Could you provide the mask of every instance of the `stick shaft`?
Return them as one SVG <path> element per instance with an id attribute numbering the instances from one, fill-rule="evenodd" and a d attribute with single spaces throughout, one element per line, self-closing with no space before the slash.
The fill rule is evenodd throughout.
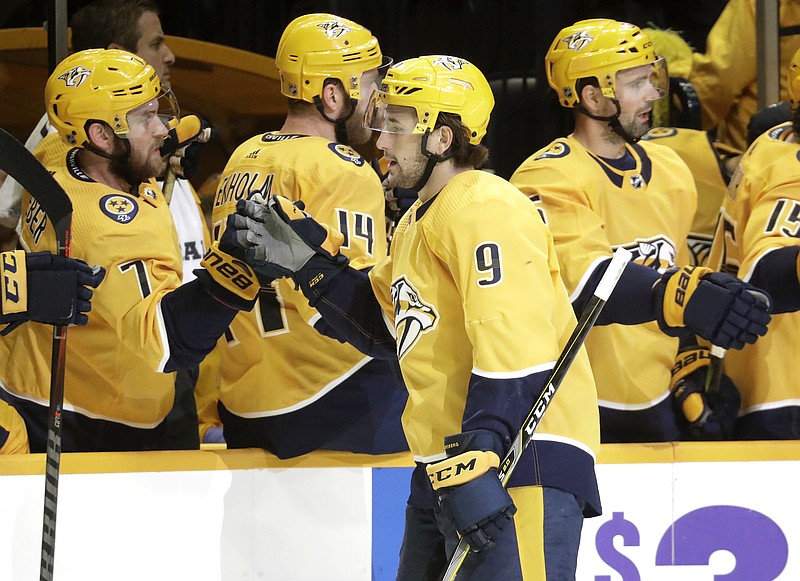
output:
<path id="1" fill-rule="evenodd" d="M 508 480 L 521 457 L 571 365 L 582 347 L 589 332 L 599 316 L 602 309 L 631 257 L 631 253 L 619 247 L 615 253 L 613 258 L 587 306 L 581 315 L 575 328 L 549 376 L 544 389 L 537 399 L 508 451 L 502 461 L 498 470 L 498 477 L 506 487 Z M 469 551 L 469 543 L 463 536 L 457 546 L 442 581 L 454 581 Z"/>

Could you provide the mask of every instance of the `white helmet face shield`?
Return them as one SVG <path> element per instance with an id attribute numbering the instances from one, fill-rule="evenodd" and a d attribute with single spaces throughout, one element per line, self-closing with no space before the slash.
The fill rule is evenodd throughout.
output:
<path id="1" fill-rule="evenodd" d="M 620 70 L 615 73 L 615 99 L 622 100 L 642 99 L 653 102 L 668 96 L 669 82 L 666 64 L 662 57 L 653 62 Z"/>
<path id="2" fill-rule="evenodd" d="M 129 128 L 133 127 L 137 125 L 146 126 L 152 116 L 157 116 L 166 127 L 171 128 L 178 125 L 177 124 L 180 119 L 180 110 L 176 99 L 171 90 L 165 90 L 157 97 L 129 111 L 126 116 L 127 123 Z"/>
<path id="3" fill-rule="evenodd" d="M 414 107 L 399 105 L 389 105 L 384 99 L 386 93 L 375 92 L 372 96 L 365 112 L 364 127 L 376 132 L 396 134 L 415 134 L 424 133 L 424 129 L 419 128 L 417 111 Z"/>

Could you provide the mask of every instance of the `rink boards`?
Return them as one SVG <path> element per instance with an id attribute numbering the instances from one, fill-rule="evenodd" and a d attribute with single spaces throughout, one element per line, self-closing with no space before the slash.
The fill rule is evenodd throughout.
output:
<path id="1" fill-rule="evenodd" d="M 349 454 L 319 453 L 284 462 L 258 450 L 209 450 L 190 452 L 64 454 L 62 460 L 56 540 L 55 577 L 56 581 L 157 580 L 229 581 L 238 580 L 380 581 L 394 579 L 411 461 L 405 454 L 374 458 Z M 800 482 L 800 442 L 742 443 L 604 445 L 598 467 L 604 515 L 585 521 L 577 576 L 580 581 L 690 580 L 741 580 L 800 579 L 800 509 L 796 500 Z M 44 477 L 44 455 L 0 458 L 0 581 L 37 579 L 40 555 Z"/>

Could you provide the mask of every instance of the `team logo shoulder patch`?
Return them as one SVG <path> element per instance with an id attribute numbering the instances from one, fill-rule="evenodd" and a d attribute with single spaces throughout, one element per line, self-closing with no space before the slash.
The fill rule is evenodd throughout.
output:
<path id="1" fill-rule="evenodd" d="M 331 151 L 344 160 L 350 162 L 359 167 L 363 166 L 365 162 L 363 158 L 352 148 L 346 145 L 338 143 L 331 143 L 327 145 Z"/>
<path id="2" fill-rule="evenodd" d="M 404 276 L 392 283 L 391 290 L 392 301 L 394 306 L 394 322 L 396 331 L 398 359 L 402 359 L 416 344 L 422 335 L 436 327 L 439 316 L 435 308 L 422 300 L 418 291 Z"/>
<path id="3" fill-rule="evenodd" d="M 101 198 L 100 203 L 100 209 L 105 215 L 117 223 L 126 224 L 132 222 L 138 213 L 139 208 L 136 200 L 130 197 L 118 194 L 109 194 Z"/>
<path id="4" fill-rule="evenodd" d="M 645 239 L 637 239 L 631 243 L 621 245 L 632 253 L 632 257 L 631 261 L 662 272 L 675 264 L 677 253 L 675 244 L 667 237 L 663 235 L 659 235 Z"/>
<path id="5" fill-rule="evenodd" d="M 58 77 L 58 79 L 63 81 L 67 87 L 76 88 L 81 86 L 92 73 L 92 71 L 82 66 L 77 66 L 67 71 Z"/>
<path id="6" fill-rule="evenodd" d="M 534 160 L 547 159 L 560 158 L 569 154 L 571 150 L 567 144 L 563 142 L 557 141 L 547 148 L 548 149 L 535 157 Z"/>
<path id="7" fill-rule="evenodd" d="M 670 127 L 654 127 L 647 132 L 642 138 L 644 140 L 651 140 L 655 139 L 671 137 L 677 135 L 677 129 Z"/>

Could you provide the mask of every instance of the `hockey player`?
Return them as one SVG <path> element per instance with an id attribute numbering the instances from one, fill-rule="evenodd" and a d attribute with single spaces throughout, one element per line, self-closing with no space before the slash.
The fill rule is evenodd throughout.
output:
<path id="1" fill-rule="evenodd" d="M 558 139 L 526 160 L 509 180 L 537 204 L 553 233 L 563 278 L 574 304 L 581 305 L 590 296 L 617 246 L 632 251 L 635 264 L 629 265 L 598 323 L 623 323 L 594 329 L 586 344 L 598 388 L 602 437 L 605 442 L 671 441 L 686 437 L 720 438 L 730 434 L 738 405 L 737 394 L 727 383 L 713 411 L 699 400 L 709 355 L 693 342 L 676 359 L 679 343 L 677 338 L 686 328 L 719 345 L 739 348 L 765 333 L 769 310 L 747 291 L 750 287 L 727 275 L 712 274 L 709 269 L 677 266 L 690 264 L 686 242 L 697 204 L 693 176 L 674 151 L 649 141 L 638 141 L 650 128 L 653 103 L 667 93 L 667 80 L 663 63 L 654 53 L 651 41 L 636 26 L 605 19 L 581 21 L 559 32 L 546 56 L 547 78 L 563 106 L 574 109 L 575 132 Z M 736 323 L 736 312 L 741 310 L 746 319 Z M 676 394 L 674 403 L 670 395 L 671 382 Z"/>
<path id="2" fill-rule="evenodd" d="M 152 66 L 165 89 L 170 87 L 170 69 L 176 58 L 165 41 L 157 5 L 150 0 L 96 0 L 79 9 L 71 18 L 72 46 L 75 52 L 96 48 L 120 49 L 134 53 Z M 205 139 L 211 130 L 196 116 L 192 115 L 184 118 L 181 125 L 172 129 L 161 154 L 170 157 L 170 165 L 177 174 L 169 204 L 183 258 L 183 282 L 192 280 L 210 240 L 210 234 L 196 194 L 188 180 L 198 168 L 199 157 L 203 143 L 196 138 Z M 164 435 L 172 448 L 199 448 L 197 412 L 193 392 L 198 370 L 193 369 L 176 372 L 176 403 L 167 421 L 173 425 Z M 45 114 L 25 144 L 33 150 L 42 139 L 47 140 L 43 148 L 56 156 L 65 154 L 69 146 L 57 135 Z M 12 180 L 8 180 L 0 189 L 0 224 L 6 215 L 13 217 L 15 227 L 18 218 L 23 188 Z M 202 363 L 204 379 L 216 378 L 216 354 Z M 55 143 L 62 144 L 63 151 L 57 149 Z"/>
<path id="3" fill-rule="evenodd" d="M 384 60 L 377 39 L 360 24 L 329 14 L 309 14 L 293 20 L 282 33 L 276 56 L 283 94 L 288 97 L 288 115 L 280 130 L 255 136 L 238 147 L 226 165 L 216 194 L 213 211 L 214 228 L 218 228 L 235 209 L 237 201 L 274 191 L 301 203 L 323 222 L 343 233 L 354 268 L 368 269 L 387 254 L 383 191 L 377 174 L 352 147 L 367 143 L 372 133 L 361 125 L 366 104 L 377 83 Z M 352 347 L 315 330 L 320 317 L 291 282 L 279 281 L 260 292 L 256 310 L 236 317 L 227 336 L 227 347 L 222 352 L 219 413 L 228 447 L 261 447 L 281 457 L 291 457 L 321 448 L 367 453 L 384 453 L 408 450 L 399 420 L 407 397 L 396 363 L 374 360 Z"/>
<path id="4" fill-rule="evenodd" d="M 285 246 L 267 243 L 265 226 L 255 221 L 264 215 L 264 206 L 241 202 L 257 240 L 265 241 L 254 252 L 266 252 L 272 262 L 260 263 L 266 273 L 297 272 L 293 277 L 329 326 L 367 354 L 398 360 L 410 395 L 403 422 L 417 465 L 412 478 L 397 580 L 439 579 L 462 534 L 479 553 L 466 558 L 458 579 L 574 578 L 582 519 L 601 512 L 594 465 L 599 443 L 596 394 L 585 351 L 581 350 L 506 489 L 501 486 L 496 471 L 577 322 L 559 274 L 552 237 L 531 203 L 505 180 L 479 170 L 489 154 L 481 144 L 495 100 L 487 81 L 477 68 L 463 59 L 439 55 L 410 59 L 391 67 L 368 109 L 368 125 L 380 134 L 377 144 L 388 161 L 387 187 L 416 189 L 420 196 L 400 221 L 388 256 L 367 273 L 346 265 L 341 236 L 302 215 L 283 198 L 272 198 L 274 211 L 286 216 L 297 234 L 320 251 L 304 265 L 276 256 Z M 476 455 L 483 469 L 467 471 L 457 484 L 441 476 Z M 310 248 L 301 242 L 290 250 L 308 256 Z"/>
<path id="5" fill-rule="evenodd" d="M 73 50 L 78 51 L 95 48 L 120 49 L 134 53 L 153 67 L 163 86 L 169 89 L 171 85 L 170 69 L 175 61 L 175 56 L 166 43 L 157 5 L 150 0 L 96 0 L 79 9 L 70 20 Z M 210 233 L 196 193 L 190 181 L 199 168 L 200 155 L 211 130 L 197 115 L 184 115 L 179 126 L 171 129 L 161 153 L 169 158 L 170 167 L 175 177 L 168 205 L 174 221 L 183 260 L 183 282 L 191 281 L 210 242 Z M 198 413 L 194 395 L 195 383 L 204 387 L 210 382 L 215 385 L 219 355 L 216 350 L 205 358 L 198 369 L 181 370 L 176 373 L 174 406 L 165 421 L 169 424 L 164 433 L 165 445 L 175 449 L 195 449 L 199 448 Z"/>
<path id="6" fill-rule="evenodd" d="M 165 446 L 158 431 L 174 399 L 174 370 L 192 367 L 210 350 L 239 309 L 252 308 L 259 285 L 251 269 L 227 253 L 224 242 L 212 246 L 196 273 L 198 279 L 181 286 L 181 258 L 171 214 L 152 176 L 163 174 L 165 163 L 159 151 L 168 129 L 158 116 L 158 102 L 167 99 L 155 71 L 140 58 L 126 51 L 97 49 L 74 54 L 60 63 L 46 83 L 45 98 L 50 121 L 64 140 L 74 146 L 60 157 L 44 148 L 37 152 L 41 159 L 53 158 L 48 168 L 69 195 L 73 205 L 71 256 L 107 268 L 106 279 L 94 294 L 91 324 L 71 331 L 67 345 L 62 445 L 64 451 L 135 450 Z M 5 361 L 0 384 L 0 397 L 15 407 L 26 422 L 32 452 L 45 451 L 52 330 L 44 325 L 28 324 L 0 341 L 0 360 Z M 23 199 L 22 244 L 31 251 L 55 248 L 54 233 L 35 199 L 27 195 Z"/>
<path id="7" fill-rule="evenodd" d="M 725 358 L 725 371 L 741 391 L 742 406 L 735 433 L 738 439 L 800 439 L 800 383 L 794 366 L 800 354 L 800 269 L 798 232 L 800 165 L 800 50 L 791 59 L 786 80 L 792 107 L 793 119 L 774 128 L 758 137 L 745 153 L 731 181 L 713 243 L 709 266 L 739 276 L 770 293 L 773 301 L 773 319 L 766 337 L 740 351 L 730 351 Z"/>

